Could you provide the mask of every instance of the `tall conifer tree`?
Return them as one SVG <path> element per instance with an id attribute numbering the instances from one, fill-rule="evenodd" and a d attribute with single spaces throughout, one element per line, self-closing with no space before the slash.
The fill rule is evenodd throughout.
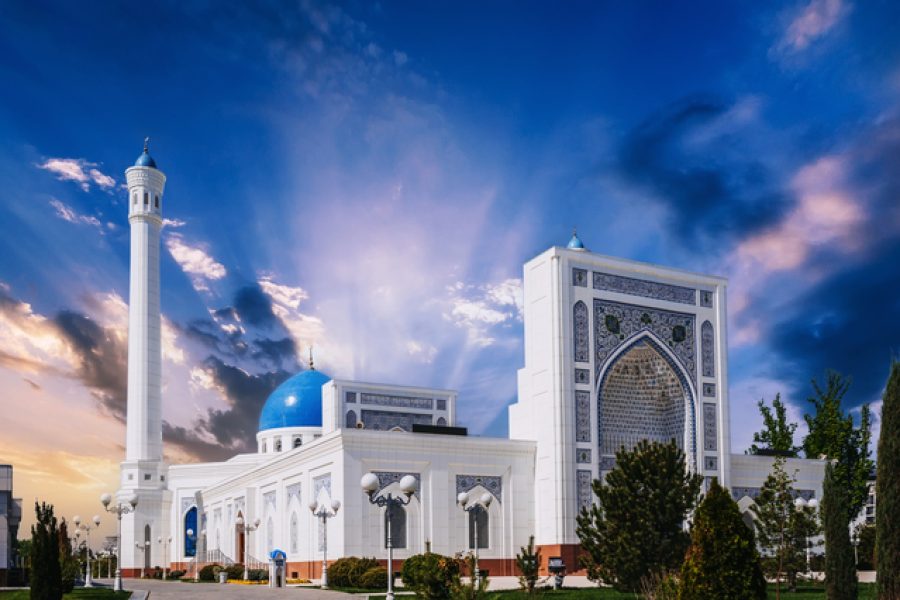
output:
<path id="1" fill-rule="evenodd" d="M 876 484 L 876 549 L 878 594 L 881 600 L 900 600 L 900 361 L 894 361 L 883 398 Z"/>
<path id="2" fill-rule="evenodd" d="M 59 600 L 63 597 L 61 571 L 59 551 L 59 532 L 57 520 L 53 513 L 53 506 L 45 503 L 39 504 L 35 501 L 36 523 L 31 527 L 32 539 L 32 556 L 31 563 L 30 596 L 31 600 Z"/>
<path id="3" fill-rule="evenodd" d="M 850 540 L 849 528 L 846 519 L 848 500 L 848 492 L 843 483 L 837 476 L 837 469 L 830 462 L 826 467 L 825 478 L 823 484 L 823 501 L 822 514 L 825 538 L 825 579 L 827 600 L 857 600 L 857 576 L 853 549 Z"/>

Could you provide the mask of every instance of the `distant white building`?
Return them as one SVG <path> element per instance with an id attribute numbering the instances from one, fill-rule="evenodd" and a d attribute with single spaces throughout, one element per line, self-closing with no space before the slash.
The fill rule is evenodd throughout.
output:
<path id="1" fill-rule="evenodd" d="M 591 481 L 613 468 L 615 451 L 644 439 L 678 442 L 691 469 L 730 487 L 746 506 L 771 469 L 771 458 L 731 455 L 727 384 L 726 279 L 599 255 L 586 250 L 575 234 L 567 246 L 551 248 L 524 264 L 525 360 L 518 375 L 519 401 L 509 408 L 509 438 L 470 437 L 457 427 L 456 391 L 333 379 L 312 366 L 287 380 L 268 398 L 260 416 L 257 451 L 219 463 L 166 465 L 162 453 L 160 384 L 159 239 L 165 178 L 146 150 L 128 171 L 129 219 L 132 229 L 126 458 L 122 465 L 119 501 L 138 495 L 137 510 L 122 521 L 123 571 L 132 576 L 143 566 L 186 566 L 193 562 L 263 562 L 274 548 L 286 552 L 288 575 L 316 578 L 320 573 L 324 532 L 307 507 L 311 501 L 339 500 L 343 507 L 328 523 L 328 558 L 358 555 L 386 558 L 385 512 L 369 503 L 358 482 L 366 471 L 378 475 L 378 494 L 398 493 L 399 479 L 411 474 L 419 485 L 409 504 L 393 521 L 392 539 L 398 559 L 428 550 L 450 555 L 473 547 L 476 528 L 482 566 L 494 575 L 515 575 L 515 553 L 534 535 L 544 558 L 561 555 L 570 569 L 576 569 L 575 515 L 592 502 Z M 801 495 L 821 496 L 821 462 L 796 460 Z M 459 492 L 491 495 L 487 516 L 476 519 L 456 506 Z M 246 541 L 238 523 L 260 523 Z M 174 539 L 166 548 L 156 539 Z M 150 552 L 135 549 L 149 541 Z"/>
<path id="2" fill-rule="evenodd" d="M 13 545 L 17 538 L 22 512 L 22 499 L 13 497 L 13 466 L 6 464 L 0 464 L 0 587 L 7 586 L 9 570 L 17 566 Z"/>

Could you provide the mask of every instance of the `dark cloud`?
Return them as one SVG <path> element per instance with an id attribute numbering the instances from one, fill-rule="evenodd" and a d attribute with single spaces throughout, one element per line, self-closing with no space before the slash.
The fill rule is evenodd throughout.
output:
<path id="1" fill-rule="evenodd" d="M 281 324 L 273 312 L 271 300 L 262 290 L 259 286 L 254 284 L 240 289 L 236 292 L 234 300 L 234 309 L 243 323 L 259 327 L 273 327 Z"/>
<path id="2" fill-rule="evenodd" d="M 253 374 L 235 366 L 227 364 L 217 357 L 211 356 L 203 363 L 217 385 L 223 389 L 229 406 L 226 410 L 209 409 L 206 416 L 196 422 L 194 432 L 183 428 L 168 426 L 166 441 L 176 444 L 185 450 L 203 460 L 218 460 L 235 452 L 255 452 L 255 436 L 258 428 L 259 416 L 266 399 L 277 386 L 290 376 L 289 372 L 281 370 Z M 214 439 L 218 445 L 209 445 L 208 438 Z"/>
<path id="3" fill-rule="evenodd" d="M 255 359 L 268 361 L 273 365 L 281 366 L 283 364 L 286 366 L 296 368 L 296 363 L 297 351 L 295 342 L 288 336 L 279 340 L 263 339 L 254 341 L 253 346 L 258 350 L 252 354 Z"/>
<path id="4" fill-rule="evenodd" d="M 721 241 L 725 237 L 739 237 L 773 223 L 785 210 L 785 198 L 770 185 L 766 167 L 749 153 L 745 158 L 734 158 L 734 152 L 719 152 L 717 145 L 735 145 L 736 139 L 730 135 L 710 142 L 698 149 L 683 143 L 686 137 L 726 114 L 732 105 L 719 98 L 708 96 L 693 96 L 667 106 L 646 120 L 627 135 L 619 151 L 619 170 L 626 180 L 652 190 L 655 199 L 666 204 L 671 214 L 672 237 L 690 245 Z"/>
<path id="5" fill-rule="evenodd" d="M 75 375 L 84 383 L 106 411 L 120 421 L 125 421 L 127 401 L 127 343 L 120 342 L 113 333 L 83 314 L 67 310 L 61 312 L 54 318 L 54 322 L 61 333 L 78 356 L 79 362 Z"/>
<path id="6" fill-rule="evenodd" d="M 38 391 L 42 390 L 42 386 L 32 380 L 28 378 L 23 378 L 24 381 L 30 385 L 33 390 Z"/>

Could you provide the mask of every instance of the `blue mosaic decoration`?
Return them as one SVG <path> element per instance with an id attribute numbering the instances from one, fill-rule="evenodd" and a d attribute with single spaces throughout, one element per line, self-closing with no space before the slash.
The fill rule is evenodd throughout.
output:
<path id="1" fill-rule="evenodd" d="M 589 362 L 589 322 L 588 309 L 586 305 L 583 301 L 577 301 L 573 308 L 573 329 L 574 351 L 574 360 L 577 362 Z"/>
<path id="2" fill-rule="evenodd" d="M 437 400 L 436 398 L 436 410 L 438 410 L 443 411 L 447 409 L 447 399 L 442 398 L 438 398 Z"/>
<path id="3" fill-rule="evenodd" d="M 374 494 L 377 496 L 380 492 L 383 489 L 394 483 L 399 483 L 400 480 L 407 475 L 411 475 L 415 478 L 417 483 L 414 495 L 418 498 L 421 485 L 421 477 L 420 473 L 399 472 L 375 471 L 371 471 L 377 476 L 379 484 L 377 489 Z"/>
<path id="4" fill-rule="evenodd" d="M 575 369 L 575 384 L 590 384 L 590 369 Z"/>
<path id="5" fill-rule="evenodd" d="M 356 403 L 357 401 L 357 393 L 355 392 L 346 392 L 345 395 L 345 403 Z"/>
<path id="6" fill-rule="evenodd" d="M 277 508 L 276 494 L 274 490 L 263 495 L 263 504 L 267 513 L 270 509 L 273 512 L 275 512 Z"/>
<path id="7" fill-rule="evenodd" d="M 360 393 L 360 402 L 364 404 L 407 408 L 432 410 L 433 406 L 433 399 L 429 398 L 406 396 L 391 395 L 367 393 Z"/>
<path id="8" fill-rule="evenodd" d="M 600 459 L 600 464 L 599 464 L 601 471 L 609 471 L 613 469 L 616 464 L 616 460 L 614 456 L 601 456 Z"/>
<path id="9" fill-rule="evenodd" d="M 388 411 L 366 410 L 361 410 L 361 418 L 365 428 L 367 429 L 389 431 L 398 428 L 408 432 L 412 430 L 412 424 L 432 425 L 432 416 L 428 414 L 409 413 Z"/>
<path id="10" fill-rule="evenodd" d="M 584 391 L 575 391 L 575 407 L 576 439 L 577 442 L 591 442 L 590 398 L 590 392 Z"/>
<path id="11" fill-rule="evenodd" d="M 587 287 L 587 270 L 578 268 L 573 268 L 572 273 L 572 282 L 574 286 Z"/>
<path id="12" fill-rule="evenodd" d="M 700 306 L 707 308 L 712 308 L 713 304 L 713 292 L 704 290 L 700 290 L 699 294 L 700 300 Z"/>
<path id="13" fill-rule="evenodd" d="M 456 493 L 468 492 L 477 486 L 481 486 L 490 493 L 491 493 L 498 502 L 502 502 L 502 476 L 466 475 L 456 475 Z"/>
<path id="14" fill-rule="evenodd" d="M 732 498 L 737 501 L 744 497 L 748 497 L 754 500 L 759 497 L 761 491 L 761 487 L 731 487 Z M 792 491 L 792 497 L 795 499 L 799 497 L 807 501 L 815 497 L 815 490 L 800 490 L 796 489 Z"/>
<path id="15" fill-rule="evenodd" d="M 709 403 L 703 403 L 704 435 L 704 450 L 709 451 L 717 451 L 717 409 L 715 404 Z"/>
<path id="16" fill-rule="evenodd" d="M 590 470 L 577 470 L 576 474 L 577 480 L 577 498 L 579 510 L 589 510 L 592 504 L 592 474 Z"/>
<path id="17" fill-rule="evenodd" d="M 696 382 L 696 359 L 694 327 L 695 318 L 692 314 L 661 310 L 610 301 L 594 299 L 594 314 L 596 375 L 598 379 L 608 357 L 621 345 L 631 340 L 643 330 L 651 331 L 658 339 L 667 344 L 669 350 L 675 355 L 692 382 Z M 613 333 L 607 326 L 608 317 L 613 317 L 618 325 L 618 333 Z M 679 333 L 675 334 L 676 327 Z"/>
<path id="18" fill-rule="evenodd" d="M 592 450 L 585 448 L 576 448 L 576 463 L 583 464 L 590 464 L 591 460 Z"/>
<path id="19" fill-rule="evenodd" d="M 702 386 L 702 395 L 707 398 L 715 398 L 716 394 L 716 388 L 715 384 L 711 383 L 704 383 Z"/>
<path id="20" fill-rule="evenodd" d="M 593 272 L 593 288 L 598 290 L 609 291 L 684 304 L 696 305 L 696 290 L 692 288 L 644 280 L 606 273 Z"/>
<path id="21" fill-rule="evenodd" d="M 705 470 L 710 471 L 717 471 L 717 457 L 713 456 L 705 456 L 704 459 L 704 466 Z"/>
<path id="22" fill-rule="evenodd" d="M 701 369 L 703 377 L 715 377 L 715 347 L 714 330 L 712 324 L 707 319 L 701 326 Z"/>

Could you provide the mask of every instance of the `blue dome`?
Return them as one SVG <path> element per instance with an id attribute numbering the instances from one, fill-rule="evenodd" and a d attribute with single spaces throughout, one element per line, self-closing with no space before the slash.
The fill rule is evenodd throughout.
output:
<path id="1" fill-rule="evenodd" d="M 329 381 L 330 377 L 314 369 L 309 369 L 292 376 L 275 389 L 268 398 L 261 412 L 259 422 L 259 431 L 285 427 L 322 427 L 322 386 Z"/>
<path id="2" fill-rule="evenodd" d="M 135 163 L 135 166 L 144 167 L 148 167 L 157 168 L 155 161 L 149 154 L 145 148 L 143 153 L 139 156 Z"/>
<path id="3" fill-rule="evenodd" d="M 572 238 L 570 240 L 567 245 L 567 249 L 584 250 L 585 248 L 582 242 L 578 237 L 576 232 L 573 232 Z"/>

